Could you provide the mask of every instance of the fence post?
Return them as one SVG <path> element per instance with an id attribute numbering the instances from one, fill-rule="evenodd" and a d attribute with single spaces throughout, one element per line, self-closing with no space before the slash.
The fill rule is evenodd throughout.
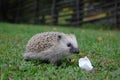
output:
<path id="1" fill-rule="evenodd" d="M 120 22 L 119 17 L 120 19 L 119 12 L 119 7 L 118 3 L 120 3 L 116 0 L 115 1 L 115 27 L 118 29 L 120 29 Z"/>
<path id="2" fill-rule="evenodd" d="M 35 6 L 34 10 L 35 14 L 34 12 L 34 24 L 37 24 L 38 23 L 39 11 L 39 0 L 35 0 L 34 8 Z"/>
<path id="3" fill-rule="evenodd" d="M 118 15 L 117 13 L 118 19 L 118 27 L 120 30 L 120 7 L 119 3 L 120 5 L 120 1 L 118 4 L 117 11 Z"/>
<path id="4" fill-rule="evenodd" d="M 52 0 L 51 15 L 51 25 L 57 25 L 58 23 L 58 12 L 56 8 L 57 7 L 56 4 L 58 1 L 59 0 Z"/>
<path id="5" fill-rule="evenodd" d="M 0 14 L 1 12 L 0 16 L 2 21 L 8 21 L 7 12 L 8 14 L 7 10 L 8 12 L 8 1 L 6 0 L 0 0 Z"/>
<path id="6" fill-rule="evenodd" d="M 83 17 L 84 13 L 83 10 L 84 6 L 83 3 L 84 5 L 84 0 L 76 0 L 76 5 L 77 13 L 76 17 L 77 15 L 77 26 L 81 25 L 83 23 L 83 19 L 84 15 Z"/>
<path id="7" fill-rule="evenodd" d="M 76 26 L 79 26 L 80 18 L 80 13 L 79 6 L 80 8 L 79 3 L 80 3 L 79 0 L 76 0 Z"/>
<path id="8" fill-rule="evenodd" d="M 21 18 L 20 20 L 21 16 L 22 10 L 22 0 L 18 0 L 17 6 L 18 4 L 16 15 L 15 21 L 14 22 L 16 23 L 20 22 Z"/>
<path id="9" fill-rule="evenodd" d="M 79 1 L 81 0 L 76 0 L 75 2 L 75 6 L 76 6 L 74 10 L 73 8 L 74 14 L 72 16 L 72 22 L 75 24 L 71 24 L 77 26 L 78 26 L 82 24 L 83 20 L 83 14 L 84 16 L 83 9 L 83 3 L 84 5 L 83 0 Z"/>

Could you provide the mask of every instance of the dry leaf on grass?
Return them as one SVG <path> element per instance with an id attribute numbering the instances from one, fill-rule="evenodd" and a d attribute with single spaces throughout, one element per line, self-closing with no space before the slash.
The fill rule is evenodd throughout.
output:
<path id="1" fill-rule="evenodd" d="M 75 62 L 77 60 L 73 58 L 73 60 L 72 58 L 70 62 Z"/>
<path id="2" fill-rule="evenodd" d="M 102 37 L 98 37 L 97 39 L 99 43 L 100 42 L 103 40 Z"/>

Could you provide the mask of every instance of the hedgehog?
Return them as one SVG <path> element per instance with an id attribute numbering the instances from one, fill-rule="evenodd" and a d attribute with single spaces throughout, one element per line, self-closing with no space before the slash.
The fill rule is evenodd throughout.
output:
<path id="1" fill-rule="evenodd" d="M 44 33 L 39 33 L 33 36 L 28 42 L 26 46 L 26 50 L 24 54 L 23 55 L 24 59 L 28 61 L 29 60 L 35 60 L 46 61 L 53 64 L 58 65 L 59 65 L 59 64 L 63 57 L 65 57 L 73 54 L 77 54 L 79 53 L 78 44 L 76 38 L 74 34 L 67 34 L 60 32 L 42 32 Z"/>

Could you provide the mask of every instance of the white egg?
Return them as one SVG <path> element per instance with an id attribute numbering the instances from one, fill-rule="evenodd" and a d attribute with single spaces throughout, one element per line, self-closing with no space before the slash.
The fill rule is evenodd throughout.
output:
<path id="1" fill-rule="evenodd" d="M 80 58 L 79 61 L 79 67 L 82 69 L 86 69 L 84 70 L 89 71 L 93 70 L 93 67 L 90 61 L 86 55 L 84 58 Z"/>

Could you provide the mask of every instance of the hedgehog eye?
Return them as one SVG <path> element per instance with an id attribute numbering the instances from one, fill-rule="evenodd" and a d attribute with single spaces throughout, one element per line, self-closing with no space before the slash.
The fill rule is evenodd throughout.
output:
<path id="1" fill-rule="evenodd" d="M 73 45 L 70 43 L 68 43 L 67 46 L 70 47 Z"/>
<path id="2" fill-rule="evenodd" d="M 60 35 L 58 35 L 58 40 L 60 40 L 62 36 Z"/>

